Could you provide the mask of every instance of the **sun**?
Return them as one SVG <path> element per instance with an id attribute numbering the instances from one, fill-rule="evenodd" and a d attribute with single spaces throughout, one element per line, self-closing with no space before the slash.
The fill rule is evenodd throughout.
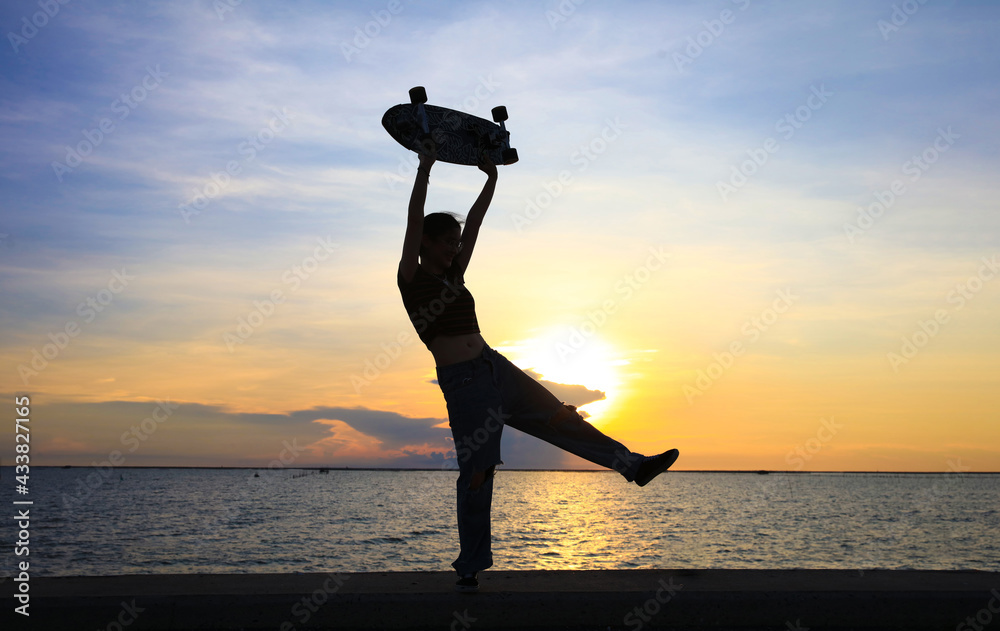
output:
<path id="1" fill-rule="evenodd" d="M 546 331 L 536 337 L 504 345 L 498 349 L 511 358 L 513 362 L 521 368 L 539 373 L 544 380 L 568 385 L 581 385 L 593 390 L 599 390 L 605 393 L 605 398 L 579 407 L 591 415 L 595 422 L 612 407 L 621 384 L 619 367 L 629 362 L 620 359 L 620 355 L 613 346 L 596 334 L 585 336 L 578 328 L 558 327 Z"/>

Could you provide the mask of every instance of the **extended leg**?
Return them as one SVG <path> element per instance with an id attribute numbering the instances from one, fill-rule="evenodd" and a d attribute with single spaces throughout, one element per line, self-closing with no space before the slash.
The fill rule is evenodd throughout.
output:
<path id="1" fill-rule="evenodd" d="M 566 404 L 560 407 L 556 412 L 549 420 L 549 424 L 558 430 L 572 432 L 576 432 L 582 437 L 586 437 L 591 440 L 600 441 L 609 438 L 584 419 L 575 406 Z"/>
<path id="2" fill-rule="evenodd" d="M 629 481 L 633 481 L 643 456 L 630 451 L 621 443 L 604 434 L 581 416 L 574 406 L 560 405 L 549 414 L 540 418 L 533 415 L 516 415 L 507 421 L 508 425 L 552 444 L 589 461 L 619 472 Z"/>

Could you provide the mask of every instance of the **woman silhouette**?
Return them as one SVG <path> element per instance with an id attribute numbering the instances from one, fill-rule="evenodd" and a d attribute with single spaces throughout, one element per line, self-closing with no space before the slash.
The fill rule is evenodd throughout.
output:
<path id="1" fill-rule="evenodd" d="M 650 458 L 631 451 L 590 424 L 571 406 L 565 404 L 486 343 L 478 327 L 473 296 L 465 287 L 464 277 L 497 182 L 497 167 L 488 161 L 478 165 L 488 179 L 469 212 L 463 228 L 451 213 L 423 214 L 433 157 L 421 155 L 408 209 L 408 221 L 396 280 L 406 309 L 420 338 L 434 356 L 438 381 L 445 399 L 458 460 L 457 501 L 460 554 L 452 564 L 461 577 L 455 587 L 460 591 L 478 590 L 477 572 L 492 566 L 490 515 L 495 466 L 499 464 L 502 428 L 507 425 L 539 438 L 587 460 L 619 472 L 626 480 L 643 486 L 670 467 L 680 454 L 675 448 Z"/>

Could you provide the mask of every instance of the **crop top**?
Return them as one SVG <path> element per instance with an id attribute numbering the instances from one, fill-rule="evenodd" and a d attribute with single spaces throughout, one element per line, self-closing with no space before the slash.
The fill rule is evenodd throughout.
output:
<path id="1" fill-rule="evenodd" d="M 429 347 L 432 340 L 439 334 L 456 335 L 480 332 L 475 312 L 475 302 L 473 296 L 465 287 L 463 279 L 455 265 L 446 274 L 448 281 L 429 273 L 418 265 L 412 280 L 407 283 L 397 271 L 397 284 L 401 292 L 403 303 L 421 341 Z"/>

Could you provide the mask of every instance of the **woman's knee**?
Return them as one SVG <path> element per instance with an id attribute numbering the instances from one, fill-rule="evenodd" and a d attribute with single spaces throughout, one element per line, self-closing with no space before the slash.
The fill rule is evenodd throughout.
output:
<path id="1" fill-rule="evenodd" d="M 473 471 L 470 478 L 469 489 L 471 491 L 476 491 L 485 483 L 487 479 L 492 478 L 495 474 L 495 464 L 484 471 Z"/>

